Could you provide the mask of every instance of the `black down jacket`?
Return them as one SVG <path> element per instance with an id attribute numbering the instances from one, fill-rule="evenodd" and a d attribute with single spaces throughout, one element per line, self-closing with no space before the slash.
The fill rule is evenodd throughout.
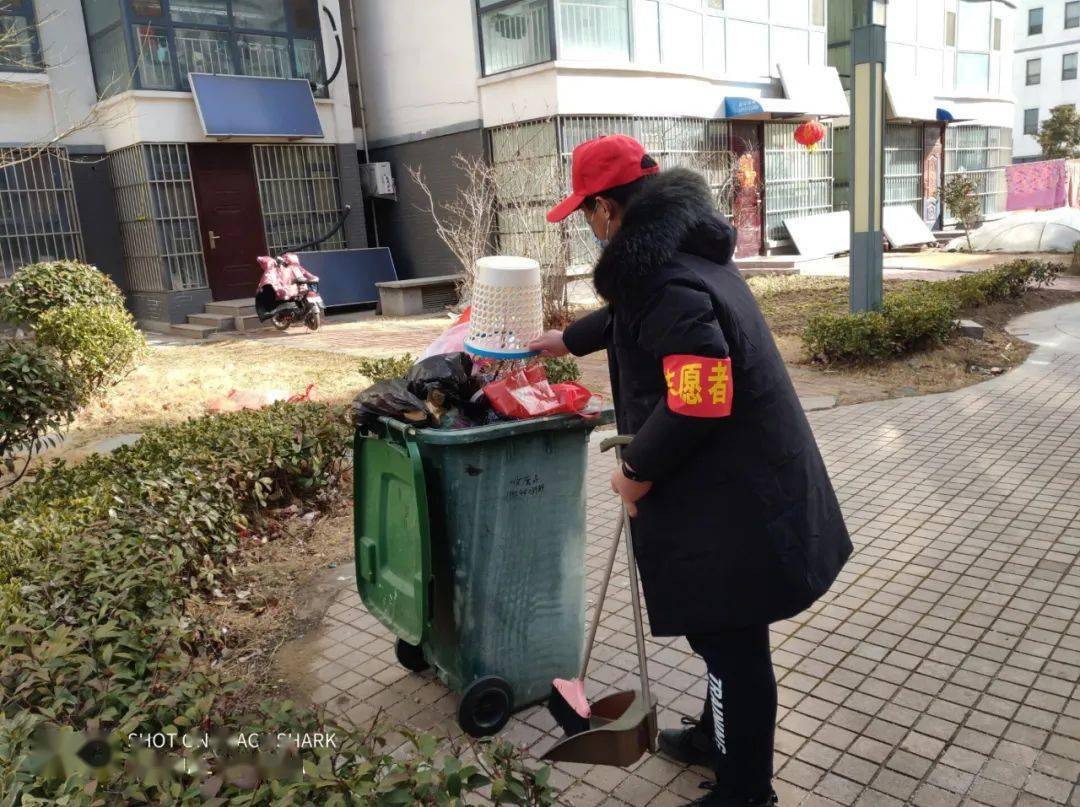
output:
<path id="1" fill-rule="evenodd" d="M 608 305 L 571 325 L 564 334 L 565 343 L 576 356 L 607 348 L 619 432 L 636 435 L 623 457 L 638 474 L 654 483 L 630 523 L 653 634 L 662 636 L 701 633 L 781 620 L 802 612 L 830 587 L 853 548 L 823 460 L 776 345 L 752 294 L 732 262 L 736 232 L 716 209 L 704 179 L 689 170 L 673 169 L 656 176 L 625 208 L 622 225 L 601 256 L 595 271 L 595 286 Z M 728 376 L 716 365 L 729 358 Z"/>

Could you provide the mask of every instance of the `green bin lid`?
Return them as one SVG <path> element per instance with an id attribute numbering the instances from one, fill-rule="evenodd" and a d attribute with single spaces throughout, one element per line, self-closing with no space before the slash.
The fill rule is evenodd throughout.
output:
<path id="1" fill-rule="evenodd" d="M 354 542 L 357 585 L 363 602 L 374 615 L 400 638 L 413 645 L 419 645 L 424 638 L 430 610 L 429 591 L 431 572 L 428 508 L 424 475 L 419 453 L 415 445 L 370 437 L 358 437 L 355 446 L 355 487 Z"/>

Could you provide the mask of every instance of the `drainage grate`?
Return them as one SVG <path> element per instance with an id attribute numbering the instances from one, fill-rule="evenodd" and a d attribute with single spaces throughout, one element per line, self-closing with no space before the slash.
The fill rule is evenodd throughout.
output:
<path id="1" fill-rule="evenodd" d="M 457 295 L 454 287 L 451 285 L 431 288 L 425 288 L 421 290 L 422 300 L 422 307 L 425 312 L 434 311 L 443 311 L 446 307 L 454 305 L 457 301 Z"/>

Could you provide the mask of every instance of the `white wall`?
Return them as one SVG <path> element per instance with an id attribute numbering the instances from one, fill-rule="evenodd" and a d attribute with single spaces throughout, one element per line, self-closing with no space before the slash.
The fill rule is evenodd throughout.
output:
<path id="1" fill-rule="evenodd" d="M 4 74 L 4 89 L 0 89 L 0 143 L 19 144 L 47 142 L 87 120 L 96 98 L 80 2 L 69 0 L 37 0 L 38 31 L 46 70 L 41 74 Z M 71 145 L 100 145 L 101 139 L 96 127 L 74 131 L 62 141 Z"/>
<path id="2" fill-rule="evenodd" d="M 958 0 L 889 0 L 887 23 L 887 68 L 891 77 L 909 77 L 934 96 L 944 99 L 1007 100 L 1011 98 L 1012 25 L 1013 13 L 1009 4 L 1000 0 L 985 2 L 962 2 Z M 946 12 L 957 13 L 955 46 L 946 45 Z M 976 83 L 964 82 L 964 64 L 985 66 L 985 72 L 979 71 L 980 80 Z M 1000 49 L 993 49 L 995 20 L 1001 26 Z"/>
<path id="3" fill-rule="evenodd" d="M 477 81 L 479 70 L 472 0 L 352 0 L 357 32 L 363 95 L 369 142 L 421 136 L 428 132 L 468 124 L 481 118 Z"/>
<path id="4" fill-rule="evenodd" d="M 1020 0 L 1015 14 L 1016 42 L 1016 54 L 1012 74 L 1017 101 L 1014 117 L 1014 157 L 1027 157 L 1039 155 L 1042 151 L 1034 137 L 1023 134 L 1024 110 L 1039 109 L 1039 122 L 1048 118 L 1053 107 L 1067 103 L 1080 104 L 1080 79 L 1062 81 L 1062 55 L 1068 53 L 1080 53 L 1080 28 L 1064 29 L 1065 0 Z M 1028 36 L 1028 11 L 1032 8 L 1043 8 L 1043 34 Z M 1038 85 L 1026 86 L 1026 62 L 1034 58 L 1041 58 L 1041 79 Z"/>
<path id="5" fill-rule="evenodd" d="M 581 64 L 549 63 L 482 79 L 479 83 L 484 126 L 488 127 L 553 115 L 616 115 L 722 118 L 724 99 L 730 95 L 749 97 L 784 97 L 779 82 L 767 78 L 738 82 L 706 76 L 628 65 L 616 68 L 589 67 Z"/>
<path id="6" fill-rule="evenodd" d="M 826 63 L 826 33 L 823 15 L 819 26 L 812 18 L 814 0 L 727 0 L 723 3 L 712 3 L 707 0 L 632 0 L 634 63 L 640 66 L 657 67 L 713 77 L 753 79 L 779 76 L 775 65 L 782 61 L 802 61 L 816 66 Z"/>

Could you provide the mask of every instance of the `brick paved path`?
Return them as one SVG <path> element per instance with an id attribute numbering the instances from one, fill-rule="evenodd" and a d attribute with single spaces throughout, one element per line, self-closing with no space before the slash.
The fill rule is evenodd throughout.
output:
<path id="1" fill-rule="evenodd" d="M 776 759 L 777 787 L 784 807 L 837 805 L 949 807 L 1080 804 L 1080 393 L 1080 304 L 1019 319 L 1013 329 L 1043 345 L 1021 369 L 987 383 L 944 395 L 870 403 L 810 415 L 853 533 L 856 552 L 829 596 L 797 619 L 772 626 L 774 658 L 781 687 Z M 348 717 L 367 720 L 379 708 L 417 728 L 452 731 L 457 700 L 432 678 L 408 675 L 395 664 L 390 634 L 365 612 L 349 579 L 329 611 L 312 668 L 321 685 L 314 696 Z M 704 773 L 647 757 L 631 771 L 561 764 L 552 775 L 564 804 L 669 805 L 695 798 Z M 650 642 L 650 671 L 666 727 L 699 710 L 704 666 L 678 641 Z M 633 637 L 624 565 L 598 635 L 590 690 L 635 687 Z M 605 491 L 611 459 L 590 454 L 589 579 L 594 592 L 616 505 Z M 558 734 L 545 710 L 536 706 L 516 716 L 505 735 L 539 753 Z"/>

